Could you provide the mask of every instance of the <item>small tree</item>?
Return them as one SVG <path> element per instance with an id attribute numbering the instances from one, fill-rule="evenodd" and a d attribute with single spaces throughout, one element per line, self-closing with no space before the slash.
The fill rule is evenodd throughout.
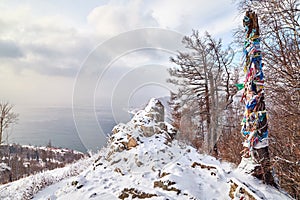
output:
<path id="1" fill-rule="evenodd" d="M 5 130 L 9 128 L 12 125 L 16 123 L 17 123 L 19 115 L 15 113 L 12 111 L 13 107 L 13 105 L 12 105 L 7 102 L 0 102 L 0 144 L 2 144 L 2 138 Z"/>

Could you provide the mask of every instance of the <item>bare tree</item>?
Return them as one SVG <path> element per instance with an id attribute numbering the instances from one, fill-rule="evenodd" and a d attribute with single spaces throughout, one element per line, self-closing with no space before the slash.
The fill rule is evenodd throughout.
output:
<path id="1" fill-rule="evenodd" d="M 207 32 L 202 38 L 197 31 L 193 31 L 192 36 L 185 36 L 183 39 L 183 43 L 188 51 L 184 52 L 179 52 L 176 58 L 171 57 L 171 61 L 178 66 L 169 70 L 170 74 L 173 78 L 168 81 L 178 86 L 178 91 L 173 98 L 180 102 L 176 111 L 176 118 L 181 117 L 181 120 L 176 119 L 177 123 L 183 123 L 176 126 L 181 128 L 182 132 L 193 131 L 194 133 L 194 139 L 205 138 L 204 142 L 207 153 L 212 153 L 212 149 L 217 152 L 216 145 L 220 132 L 222 112 L 232 100 L 232 95 L 230 89 L 231 84 L 230 81 L 230 67 L 232 56 L 230 49 L 223 49 L 221 40 L 216 40 Z M 194 121 L 193 125 L 185 123 L 185 121 L 189 118 Z M 187 127 L 179 127 L 186 124 Z M 184 118 L 183 114 L 189 116 Z M 191 129 L 194 125 L 195 128 Z M 192 133 L 186 133 L 189 135 Z"/>
<path id="2" fill-rule="evenodd" d="M 17 123 L 19 115 L 13 112 L 13 105 L 12 105 L 7 102 L 3 102 L 1 103 L 0 104 L 0 144 L 2 144 L 2 138 L 6 129 L 7 129 L 12 125 L 16 123 Z"/>

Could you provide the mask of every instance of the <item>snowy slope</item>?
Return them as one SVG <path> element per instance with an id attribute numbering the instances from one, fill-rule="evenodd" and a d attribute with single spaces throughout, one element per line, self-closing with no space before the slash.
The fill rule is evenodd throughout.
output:
<path id="1" fill-rule="evenodd" d="M 70 177 L 76 176 L 86 169 L 95 158 L 91 157 L 92 158 L 84 159 L 80 160 L 75 163 L 68 165 L 65 167 L 47 171 L 42 172 L 10 183 L 0 186 L 0 199 L 3 200 L 5 199 L 10 200 L 15 199 L 13 200 L 22 199 L 29 199 L 35 194 L 42 189 L 50 185 L 58 182 Z"/>
<path id="2" fill-rule="evenodd" d="M 290 199 L 287 195 L 269 186 L 263 184 L 251 176 L 244 173 L 243 169 L 235 169 L 228 163 L 222 163 L 210 156 L 198 154 L 195 149 L 171 139 L 172 126 L 158 121 L 157 110 L 152 108 L 157 106 L 157 100 L 152 99 L 146 108 L 136 113 L 132 120 L 126 124 L 120 124 L 114 128 L 114 134 L 107 147 L 102 150 L 84 163 L 91 164 L 77 176 L 65 178 L 46 188 L 34 195 L 34 199 L 49 199 L 53 200 L 64 199 L 80 200 L 89 199 L 109 200 L 118 199 L 146 199 L 144 198 L 161 200 L 172 199 L 176 200 L 185 199 L 244 199 Z M 16 187 L 19 183 L 13 183 L 4 189 L 0 187 L 0 194 L 6 191 L 14 190 L 14 192 L 21 188 Z M 15 193 L 4 193 L 8 196 L 1 195 L 1 199 L 20 199 L 18 195 L 14 196 Z M 157 133 L 152 135 L 144 134 L 145 127 L 151 127 Z"/>

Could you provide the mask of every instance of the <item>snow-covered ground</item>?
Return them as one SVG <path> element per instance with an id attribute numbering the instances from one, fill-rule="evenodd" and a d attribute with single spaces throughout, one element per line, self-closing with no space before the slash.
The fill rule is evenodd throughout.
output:
<path id="1" fill-rule="evenodd" d="M 0 186 L 0 200 L 19 200 L 30 199 L 38 192 L 44 188 L 50 185 L 57 183 L 61 181 L 67 180 L 67 178 L 75 176 L 79 174 L 83 171 L 87 169 L 90 164 L 96 158 L 92 157 L 91 158 L 87 158 L 77 161 L 76 163 L 70 164 L 65 167 L 52 170 L 46 171 L 20 179 L 16 181 Z"/>
<path id="2" fill-rule="evenodd" d="M 170 130 L 173 128 L 168 124 L 157 121 L 157 110 L 151 109 L 157 105 L 157 100 L 152 99 L 146 109 L 136 113 L 132 120 L 126 124 L 115 127 L 115 133 L 111 139 L 107 147 L 103 149 L 92 157 L 75 164 L 79 169 L 75 171 L 81 171 L 79 175 L 75 176 L 68 176 L 64 174 L 71 170 L 73 165 L 61 169 L 45 172 L 43 176 L 51 180 L 53 184 L 42 189 L 31 189 L 34 199 L 66 200 L 69 199 L 75 200 L 94 199 L 104 200 L 144 198 L 161 200 L 210 199 L 290 199 L 286 194 L 270 186 L 265 185 L 250 175 L 246 174 L 242 168 L 235 168 L 229 163 L 221 162 L 210 156 L 199 154 L 193 147 L 182 144 L 175 140 L 172 140 Z M 42 180 L 36 180 L 36 184 L 27 185 L 26 183 L 30 184 L 28 180 L 36 179 L 35 175 L 0 187 L 0 199 L 22 199 L 22 193 L 26 192 L 25 188 L 37 187 Z M 145 127 L 152 127 L 156 134 L 144 136 Z"/>

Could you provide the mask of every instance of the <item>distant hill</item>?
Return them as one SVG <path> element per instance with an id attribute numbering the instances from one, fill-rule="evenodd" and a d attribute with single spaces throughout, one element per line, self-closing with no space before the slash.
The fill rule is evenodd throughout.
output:
<path id="1" fill-rule="evenodd" d="M 77 151 L 67 149 L 57 148 L 53 147 L 50 145 L 46 147 L 37 147 L 25 145 L 13 144 L 8 145 L 0 145 L 0 184 L 8 183 L 33 174 L 46 170 L 51 170 L 56 168 L 63 167 L 67 164 L 78 160 L 86 156 L 82 153 Z"/>

